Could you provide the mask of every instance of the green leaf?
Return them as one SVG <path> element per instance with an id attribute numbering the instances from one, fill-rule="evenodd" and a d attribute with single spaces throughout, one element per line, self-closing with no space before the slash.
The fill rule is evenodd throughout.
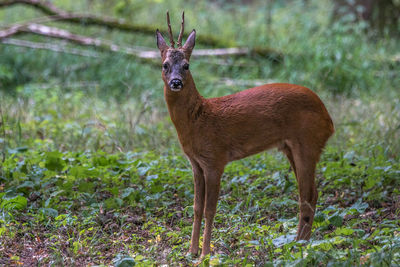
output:
<path id="1" fill-rule="evenodd" d="M 377 183 L 378 181 L 376 177 L 372 175 L 371 175 L 369 176 L 368 176 L 367 180 L 366 178 L 364 189 L 370 189 L 374 187 Z"/>
<path id="2" fill-rule="evenodd" d="M 28 194 L 29 192 L 33 190 L 34 186 L 34 183 L 31 181 L 25 181 L 25 182 L 21 184 L 18 186 L 17 187 L 18 192 L 23 192 L 24 194 Z"/>
<path id="3" fill-rule="evenodd" d="M 347 236 L 351 235 L 356 231 L 350 228 L 337 228 L 334 233 L 336 234 L 334 235 L 343 235 Z"/>
<path id="4" fill-rule="evenodd" d="M 105 208 L 110 209 L 116 209 L 122 206 L 123 202 L 120 198 L 109 198 L 104 201 Z"/>
<path id="5" fill-rule="evenodd" d="M 14 149 L 8 149 L 8 153 L 11 154 L 15 154 L 28 151 L 28 147 L 26 146 L 22 146 L 24 147 L 18 147 Z"/>
<path id="6" fill-rule="evenodd" d="M 324 213 L 321 212 L 317 212 L 314 218 L 314 220 L 317 224 L 318 223 L 324 222 L 326 218 Z"/>
<path id="7" fill-rule="evenodd" d="M 45 166 L 48 170 L 55 171 L 60 171 L 64 168 L 65 164 L 65 163 L 62 159 L 63 154 L 57 151 L 52 151 L 54 152 L 46 152 L 46 157 Z"/>
<path id="8" fill-rule="evenodd" d="M 130 196 L 131 194 L 135 192 L 135 189 L 130 187 L 123 189 L 121 195 L 122 198 L 126 198 Z"/>
<path id="9" fill-rule="evenodd" d="M 286 244 L 293 242 L 295 239 L 296 235 L 282 235 L 277 238 L 273 239 L 272 242 L 276 247 L 279 247 Z"/>
<path id="10" fill-rule="evenodd" d="M 7 228 L 5 227 L 0 227 L 0 238 L 5 232 L 6 234 Z"/>
<path id="11" fill-rule="evenodd" d="M 42 214 L 46 217 L 50 217 L 55 218 L 58 216 L 58 211 L 54 209 L 50 208 L 42 208 L 39 210 L 41 214 Z"/>
<path id="12" fill-rule="evenodd" d="M 164 189 L 164 187 L 160 184 L 154 184 L 151 186 L 151 190 L 149 190 L 153 193 L 158 193 L 163 191 Z"/>
<path id="13" fill-rule="evenodd" d="M 17 185 L 17 189 L 28 188 L 32 189 L 33 187 L 34 189 L 34 183 L 31 181 L 26 181 L 24 182 L 18 186 Z"/>
<path id="14" fill-rule="evenodd" d="M 319 240 L 312 242 L 311 247 L 314 248 L 322 250 L 327 251 L 333 248 L 332 241 L 328 239 L 323 239 L 325 240 Z"/>
<path id="15" fill-rule="evenodd" d="M 27 204 L 27 200 L 25 197 L 18 195 L 17 196 L 11 197 L 4 196 L 0 204 L 0 208 L 8 211 L 15 210 L 22 210 L 26 208 Z"/>
<path id="16" fill-rule="evenodd" d="M 217 256 L 211 257 L 209 262 L 210 266 L 216 266 L 220 265 L 221 262 L 218 256 L 217 254 Z"/>
<path id="17" fill-rule="evenodd" d="M 343 222 L 343 217 L 339 215 L 334 215 L 330 217 L 329 218 L 329 222 L 333 225 L 337 227 L 338 227 L 342 226 Z"/>
<path id="18" fill-rule="evenodd" d="M 120 254 L 118 254 L 113 260 L 114 266 L 117 267 L 128 267 L 135 266 L 136 264 L 135 260 L 131 257 L 126 255 Z"/>
<path id="19" fill-rule="evenodd" d="M 74 166 L 70 168 L 68 172 L 69 174 L 70 175 L 76 178 L 85 178 L 85 172 L 86 168 L 81 166 Z"/>
<path id="20" fill-rule="evenodd" d="M 139 167 L 137 170 L 139 175 L 142 176 L 144 176 L 150 169 L 150 167 Z"/>
<path id="21" fill-rule="evenodd" d="M 361 213 L 365 212 L 365 211 L 369 206 L 369 204 L 365 202 L 362 202 L 362 199 L 358 199 L 350 208 L 350 210 L 355 210 L 359 213 Z"/>
<path id="22" fill-rule="evenodd" d="M 94 191 L 93 188 L 94 190 L 95 184 L 93 182 L 89 182 L 81 181 L 79 184 L 78 188 L 80 192 L 88 192 L 90 193 Z"/>

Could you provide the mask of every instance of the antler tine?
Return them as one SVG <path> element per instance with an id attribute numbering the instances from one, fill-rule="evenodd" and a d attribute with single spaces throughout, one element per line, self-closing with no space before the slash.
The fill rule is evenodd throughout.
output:
<path id="1" fill-rule="evenodd" d="M 167 18 L 168 30 L 170 39 L 171 47 L 174 48 L 175 43 L 173 39 L 173 36 L 170 22 L 169 11 L 167 11 Z"/>
<path id="2" fill-rule="evenodd" d="M 182 13 L 182 19 L 180 32 L 178 37 L 178 41 L 177 42 L 178 48 L 181 48 L 182 46 L 182 39 L 184 31 L 184 10 Z"/>

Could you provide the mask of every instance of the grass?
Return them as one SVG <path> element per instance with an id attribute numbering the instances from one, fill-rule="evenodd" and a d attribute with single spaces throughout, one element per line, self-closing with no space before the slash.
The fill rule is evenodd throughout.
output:
<path id="1" fill-rule="evenodd" d="M 285 156 L 275 151 L 266 152 L 230 164 L 225 168 L 212 241 L 213 255 L 202 262 L 185 254 L 189 247 L 193 211 L 193 190 L 191 168 L 181 151 L 163 99 L 160 68 L 138 62 L 127 56 L 103 53 L 96 59 L 0 45 L 0 148 L 2 157 L 0 178 L 0 265 L 88 265 L 143 266 L 169 264 L 174 265 L 245 265 L 313 266 L 318 265 L 351 266 L 357 265 L 390 266 L 400 265 L 400 140 L 399 65 L 391 60 L 399 47 L 397 41 L 387 37 L 376 40 L 371 39 L 364 24 L 329 23 L 328 1 L 312 1 L 306 6 L 297 0 L 293 5 L 278 4 L 272 8 L 272 25 L 266 35 L 264 3 L 257 3 L 252 6 L 221 6 L 216 1 L 214 10 L 201 3 L 194 13 L 191 2 L 184 5 L 189 26 L 206 35 L 211 33 L 237 45 L 279 48 L 285 55 L 283 62 L 275 63 L 254 56 L 216 59 L 192 59 L 191 67 L 196 83 L 202 95 L 210 97 L 236 92 L 261 82 L 284 81 L 309 86 L 321 96 L 334 120 L 336 132 L 329 142 L 318 166 L 317 177 L 319 200 L 312 236 L 309 242 L 293 241 L 297 223 L 297 184 Z M 105 14 L 123 16 L 129 19 L 162 26 L 167 5 L 172 14 L 179 14 L 182 3 L 165 1 L 155 4 L 150 1 L 142 6 L 132 0 L 131 6 L 96 10 Z M 92 27 L 87 31 L 119 42 L 154 47 L 154 37 L 110 32 Z M 22 6 L 8 11 L 0 11 L 3 24 L 38 15 Z M 80 10 L 68 1 L 55 1 L 61 6 Z M 147 12 L 151 7 L 155 15 L 150 17 Z M 73 31 L 82 31 L 81 27 L 73 27 Z"/>

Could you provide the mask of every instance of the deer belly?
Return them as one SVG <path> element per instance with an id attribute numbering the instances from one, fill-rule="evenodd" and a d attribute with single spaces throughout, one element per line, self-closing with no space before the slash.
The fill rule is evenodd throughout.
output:
<path id="1" fill-rule="evenodd" d="M 241 143 L 232 144 L 229 150 L 228 157 L 230 162 L 231 161 L 241 159 L 251 155 L 253 155 L 272 148 L 280 146 L 282 142 L 281 140 L 271 139 L 266 139 L 259 138 L 255 139 L 249 140 L 247 142 Z"/>

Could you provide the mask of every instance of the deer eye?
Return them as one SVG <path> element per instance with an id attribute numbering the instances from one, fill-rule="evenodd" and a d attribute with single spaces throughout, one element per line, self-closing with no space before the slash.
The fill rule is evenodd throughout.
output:
<path id="1" fill-rule="evenodd" d="M 184 70 L 188 70 L 189 68 L 189 64 L 184 64 L 183 67 Z"/>
<path id="2" fill-rule="evenodd" d="M 166 70 L 168 70 L 169 66 L 167 63 L 164 63 L 163 65 L 163 69 Z"/>

